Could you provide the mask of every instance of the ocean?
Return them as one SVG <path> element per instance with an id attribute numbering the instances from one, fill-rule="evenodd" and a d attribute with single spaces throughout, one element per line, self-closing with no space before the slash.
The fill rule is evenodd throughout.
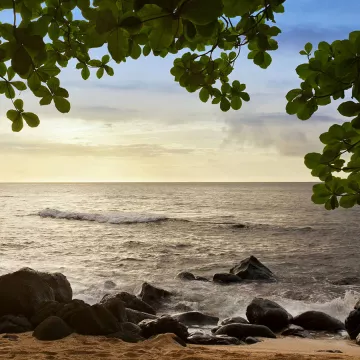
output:
<path id="1" fill-rule="evenodd" d="M 256 295 L 275 300 L 294 315 L 306 310 L 319 310 L 344 320 L 360 296 L 359 218 L 360 209 L 329 211 L 311 203 L 312 183 L 119 183 L 7 184 L 0 184 L 0 275 L 25 267 L 43 271 L 62 272 L 71 282 L 75 297 L 93 304 L 100 300 L 104 294 L 125 291 L 137 293 L 145 280 L 176 293 L 166 312 L 175 312 L 188 309 L 203 311 L 221 318 L 244 315 L 246 307 Z M 274 272 L 280 280 L 276 283 L 259 283 L 228 285 L 201 282 L 181 281 L 175 277 L 182 270 L 210 278 L 217 272 L 228 272 L 232 265 L 253 254 Z M 336 285 L 336 280 L 351 276 L 353 285 Z M 115 282 L 115 287 L 109 290 L 105 284 L 109 281 Z"/>

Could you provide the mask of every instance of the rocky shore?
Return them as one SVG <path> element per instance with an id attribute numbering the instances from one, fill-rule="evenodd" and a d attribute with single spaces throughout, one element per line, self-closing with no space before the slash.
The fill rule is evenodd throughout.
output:
<path id="1" fill-rule="evenodd" d="M 17 334 L 30 332 L 34 340 L 53 341 L 80 335 L 105 337 L 109 341 L 117 339 L 129 343 L 140 343 L 152 341 L 162 334 L 171 334 L 171 341 L 181 348 L 196 345 L 210 345 L 215 347 L 227 345 L 240 345 L 256 347 L 266 339 L 274 339 L 272 343 L 280 342 L 287 338 L 292 339 L 298 338 L 316 340 L 330 335 L 360 344 L 360 302 L 356 304 L 344 323 L 328 314 L 317 311 L 310 311 L 294 316 L 277 303 L 268 299 L 255 297 L 246 309 L 246 318 L 239 317 L 220 319 L 212 314 L 206 314 L 196 311 L 190 311 L 174 314 L 164 313 L 166 303 L 170 302 L 174 294 L 166 289 L 162 289 L 146 282 L 142 286 L 140 293 L 136 295 L 125 292 L 105 295 L 97 304 L 91 305 L 73 297 L 71 285 L 65 276 L 59 273 L 45 273 L 26 268 L 0 277 L 0 333 L 1 345 L 5 341 L 13 342 L 22 341 L 23 337 Z M 177 276 L 183 281 L 212 281 L 224 284 L 225 289 L 227 283 L 240 283 L 250 281 L 277 281 L 277 277 L 254 256 L 242 261 L 227 273 L 215 274 L 211 280 L 184 271 Z"/>

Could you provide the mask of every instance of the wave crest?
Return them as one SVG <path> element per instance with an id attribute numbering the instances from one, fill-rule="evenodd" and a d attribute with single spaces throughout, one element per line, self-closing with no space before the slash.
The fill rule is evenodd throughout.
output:
<path id="1" fill-rule="evenodd" d="M 149 223 L 154 222 L 159 222 L 169 220 L 166 216 L 160 215 L 151 214 L 129 213 L 118 213 L 104 214 L 88 213 L 76 212 L 62 211 L 55 209 L 47 208 L 43 210 L 38 212 L 38 216 L 45 218 L 64 219 L 68 220 L 89 221 L 100 223 L 121 224 Z"/>

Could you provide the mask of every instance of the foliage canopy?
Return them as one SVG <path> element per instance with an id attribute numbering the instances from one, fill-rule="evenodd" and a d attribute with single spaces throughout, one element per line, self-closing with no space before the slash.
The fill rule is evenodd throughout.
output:
<path id="1" fill-rule="evenodd" d="M 243 103 L 250 100 L 245 84 L 228 79 L 244 46 L 248 47 L 248 58 L 264 70 L 273 62 L 269 52 L 279 48 L 275 37 L 282 31 L 274 25 L 276 13 L 283 13 L 285 0 L 19 0 L 0 0 L 0 11 L 6 11 L 11 17 L 12 21 L 0 23 L 0 93 L 12 101 L 13 108 L 6 113 L 14 131 L 21 131 L 25 121 L 30 128 L 38 126 L 40 121 L 37 115 L 24 110 L 24 102 L 17 96 L 26 89 L 39 99 L 40 105 L 49 105 L 53 103 L 58 111 L 65 113 L 70 112 L 69 93 L 60 83 L 59 74 L 74 60 L 83 80 L 88 80 L 93 70 L 99 79 L 105 75 L 114 76 L 114 70 L 110 65 L 112 60 L 117 63 L 125 62 L 128 58 L 137 59 L 150 54 L 165 57 L 169 54 L 180 54 L 174 61 L 171 73 L 180 86 L 193 93 L 198 92 L 201 101 L 217 104 L 222 111 L 239 110 Z M 306 121 L 317 111 L 318 107 L 330 104 L 332 100 L 343 99 L 348 91 L 353 101 L 344 101 L 338 109 L 341 115 L 352 118 L 351 122 L 331 126 L 329 131 L 319 137 L 325 146 L 322 153 L 312 153 L 305 156 L 305 165 L 323 182 L 314 186 L 313 201 L 331 210 L 339 206 L 349 208 L 360 202 L 360 30 L 349 34 L 349 39 L 331 43 L 321 42 L 315 51 L 309 42 L 300 53 L 307 57 L 307 62 L 297 67 L 296 71 L 302 81 L 300 87 L 288 92 L 286 112 Z M 107 49 L 107 54 L 100 59 L 93 58 L 91 50 L 96 48 Z M 335 177 L 334 173 L 347 174 L 346 178 Z"/>

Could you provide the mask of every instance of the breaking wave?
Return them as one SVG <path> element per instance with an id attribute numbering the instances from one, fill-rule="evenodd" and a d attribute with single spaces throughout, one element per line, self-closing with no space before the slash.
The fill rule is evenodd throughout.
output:
<path id="1" fill-rule="evenodd" d="M 62 211 L 55 209 L 47 208 L 37 213 L 40 217 L 45 218 L 64 219 L 69 220 L 88 221 L 100 223 L 119 224 L 127 224 L 144 223 L 159 222 L 169 220 L 167 216 L 151 214 L 131 213 L 123 212 L 125 213 L 116 213 L 102 214 L 90 213 L 76 212 Z"/>

